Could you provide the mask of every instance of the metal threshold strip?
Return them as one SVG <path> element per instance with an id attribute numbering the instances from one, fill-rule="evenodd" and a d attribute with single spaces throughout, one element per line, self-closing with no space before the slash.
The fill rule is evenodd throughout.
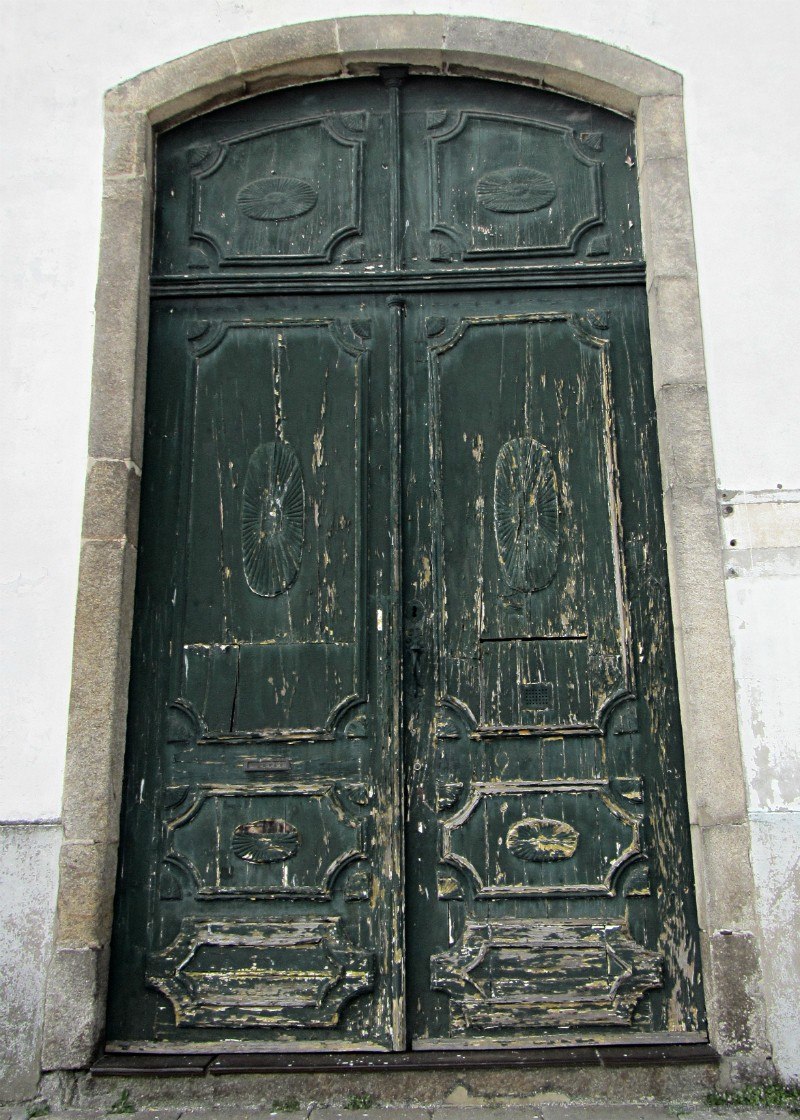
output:
<path id="1" fill-rule="evenodd" d="M 657 1042 L 640 1035 L 625 1043 L 556 1045 L 517 1049 L 451 1050 L 413 1050 L 402 1052 L 349 1051 L 333 1052 L 226 1052 L 168 1053 L 149 1050 L 112 1052 L 109 1048 L 91 1067 L 92 1076 L 193 1076 L 281 1072 L 316 1073 L 407 1070 L 530 1068 L 554 1066 L 615 1067 L 634 1065 L 665 1065 L 715 1063 L 719 1060 L 704 1033 L 681 1033 L 674 1041 L 666 1041 L 662 1034 Z"/>

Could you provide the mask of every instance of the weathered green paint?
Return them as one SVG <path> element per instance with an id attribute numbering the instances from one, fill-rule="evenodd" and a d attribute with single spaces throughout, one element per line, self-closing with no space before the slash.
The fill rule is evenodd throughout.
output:
<path id="1" fill-rule="evenodd" d="M 532 90 L 462 80 L 409 78 L 393 70 L 381 80 L 356 80 L 255 99 L 179 127 L 160 140 L 142 511 L 123 823 L 108 1035 L 120 1046 L 303 1049 L 505 1046 L 693 1031 L 703 1026 L 644 301 L 631 123 L 601 110 Z"/>

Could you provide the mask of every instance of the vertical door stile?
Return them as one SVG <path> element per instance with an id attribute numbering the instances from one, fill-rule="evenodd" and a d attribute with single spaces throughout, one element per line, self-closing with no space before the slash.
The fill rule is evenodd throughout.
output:
<path id="1" fill-rule="evenodd" d="M 403 620 L 402 409 L 403 327 L 406 303 L 399 295 L 387 298 L 389 317 L 390 506 L 391 558 L 390 648 L 391 686 L 390 748 L 389 752 L 390 832 L 386 845 L 394 882 L 391 905 L 392 967 L 389 983 L 391 1004 L 391 1033 L 395 1048 L 402 1051 L 406 1045 L 406 997 L 404 820 L 403 679 Z M 401 86 L 407 74 L 406 67 L 389 67 L 381 69 L 381 77 L 389 93 L 389 265 L 392 272 L 400 270 L 402 224 L 401 174 L 402 160 L 401 131 Z"/>
<path id="2" fill-rule="evenodd" d="M 405 815 L 403 762 L 403 602 L 402 585 L 403 563 L 402 452 L 402 403 L 403 321 L 406 303 L 400 296 L 390 296 L 387 301 L 389 312 L 390 499 L 391 594 L 389 625 L 391 699 L 389 759 L 390 808 L 389 812 L 390 832 L 387 843 L 394 882 L 392 917 L 393 964 L 391 977 L 392 1035 L 397 1049 L 404 1049 L 406 1042 L 405 981 L 404 848 L 403 840 Z"/>
<path id="3" fill-rule="evenodd" d="M 397 271 L 400 267 L 400 256 L 402 236 L 402 213 L 401 182 L 402 155 L 401 132 L 401 102 L 400 88 L 407 74 L 406 67 L 386 67 L 381 69 L 381 77 L 389 92 L 389 145 L 390 153 L 389 176 L 389 195 L 390 213 L 389 236 L 390 240 L 389 251 L 390 270 Z"/>

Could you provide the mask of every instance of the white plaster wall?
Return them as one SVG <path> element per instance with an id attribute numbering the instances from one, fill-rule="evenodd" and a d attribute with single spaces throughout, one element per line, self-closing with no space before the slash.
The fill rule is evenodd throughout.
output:
<path id="1" fill-rule="evenodd" d="M 725 490 L 760 494 L 765 510 L 800 485 L 800 456 L 796 450 L 800 395 L 795 339 L 797 271 L 789 252 L 798 244 L 800 149 L 794 142 L 800 7 L 792 1 L 640 0 L 622 5 L 600 0 L 393 0 L 295 0 L 290 10 L 264 0 L 0 0 L 0 105 L 2 260 L 0 303 L 4 317 L 2 364 L 3 438 L 0 442 L 0 597 L 5 655 L 0 687 L 0 821 L 47 821 L 59 815 L 86 442 L 100 200 L 103 90 L 139 72 L 213 42 L 291 21 L 393 11 L 444 12 L 519 20 L 602 39 L 683 72 L 685 78 L 687 134 L 718 478 Z M 800 666 L 797 555 L 779 544 L 775 519 L 761 512 L 764 546 L 741 574 L 728 580 L 744 749 L 750 777 L 755 862 L 770 962 L 771 1028 L 781 1071 L 800 1075 L 800 1031 L 791 1002 L 800 985 L 800 964 L 789 949 L 798 941 L 798 898 L 785 886 L 797 872 L 798 825 L 796 712 Z M 781 502 L 780 525 L 800 525 L 800 502 Z"/>

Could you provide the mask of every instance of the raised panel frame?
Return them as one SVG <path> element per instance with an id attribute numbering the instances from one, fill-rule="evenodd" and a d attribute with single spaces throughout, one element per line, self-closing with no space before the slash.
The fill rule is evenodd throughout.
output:
<path id="1" fill-rule="evenodd" d="M 363 162 L 362 153 L 364 142 L 363 135 L 365 121 L 356 119 L 359 114 L 344 114 L 352 121 L 343 120 L 344 131 L 338 130 L 336 117 L 322 116 L 310 117 L 249 132 L 204 148 L 190 149 L 192 185 L 190 242 L 213 252 L 220 268 L 244 266 L 315 264 L 330 263 L 336 247 L 348 238 L 361 236 L 362 230 Z M 309 128 L 317 125 L 331 140 L 349 150 L 351 161 L 349 180 L 352 197 L 352 206 L 346 220 L 338 227 L 330 230 L 316 252 L 296 253 L 246 253 L 227 252 L 213 232 L 202 225 L 203 206 L 202 189 L 204 184 L 222 168 L 231 150 L 242 144 L 251 143 L 264 137 L 275 137 L 290 131 Z M 313 205 L 295 215 L 299 217 L 314 209 Z M 195 267 L 204 268 L 202 256 L 197 259 Z M 231 198 L 230 207 L 237 206 L 238 199 Z"/>
<path id="2" fill-rule="evenodd" d="M 441 430 L 441 357 L 456 348 L 469 330 L 486 326 L 565 323 L 578 343 L 598 352 L 600 365 L 600 390 L 604 413 L 602 427 L 616 604 L 620 628 L 620 686 L 599 706 L 594 719 L 572 721 L 567 724 L 545 720 L 535 726 L 536 733 L 573 735 L 602 734 L 610 712 L 619 704 L 634 697 L 630 622 L 626 591 L 627 582 L 622 542 L 622 524 L 609 340 L 596 332 L 596 328 L 608 328 L 608 318 L 601 313 L 578 314 L 572 310 L 462 316 L 454 324 L 439 316 L 429 317 L 426 321 L 431 436 L 430 441 L 430 463 L 434 500 L 432 524 L 432 576 L 436 623 L 434 627 L 434 675 L 437 701 L 458 715 L 473 736 L 511 737 L 532 732 L 529 724 L 487 722 L 482 711 L 474 712 L 462 698 L 450 694 L 447 688 L 446 649 L 446 575 L 444 568 L 443 452 Z M 576 635 L 586 641 L 589 635 Z M 478 635 L 479 648 L 484 637 Z"/>
<path id="3" fill-rule="evenodd" d="M 352 667 L 353 689 L 333 702 L 324 721 L 314 726 L 272 727 L 237 737 L 229 729 L 201 727 L 198 738 L 205 744 L 242 740 L 262 743 L 333 741 L 340 725 L 352 710 L 367 702 L 366 673 L 368 630 L 364 627 L 365 575 L 365 555 L 364 538 L 369 488 L 365 462 L 368 441 L 370 326 L 368 320 L 354 319 L 348 322 L 325 316 L 305 318 L 279 316 L 254 318 L 191 322 L 187 329 L 192 361 L 192 372 L 187 381 L 182 414 L 189 419 L 191 434 L 184 444 L 185 454 L 182 466 L 181 498 L 181 517 L 184 525 L 183 540 L 188 542 L 191 511 L 191 465 L 195 452 L 194 439 L 196 415 L 195 404 L 200 376 L 200 362 L 220 346 L 232 330 L 277 332 L 308 328 L 327 331 L 338 349 L 352 359 L 357 392 L 354 422 L 359 442 L 355 460 L 353 535 L 355 543 L 354 581 L 353 654 Z M 175 617 L 173 641 L 179 644 L 185 629 L 185 594 Z M 273 395 L 280 397 L 280 370 L 274 367 L 270 371 Z M 181 680 L 173 678 L 173 703 L 184 702 Z M 188 548 L 183 552 L 183 587 L 187 588 Z"/>
<path id="4" fill-rule="evenodd" d="M 549 256 L 571 256 L 576 253 L 579 240 L 588 230 L 604 224 L 605 208 L 603 200 L 600 163 L 590 157 L 586 145 L 581 146 L 573 130 L 531 117 L 469 110 L 457 113 L 454 123 L 448 124 L 449 113 L 430 115 L 428 144 L 429 157 L 428 178 L 430 197 L 430 235 L 444 237 L 459 247 L 463 261 L 490 259 Z M 539 245 L 478 246 L 465 240 L 462 229 L 445 219 L 439 187 L 442 176 L 443 145 L 452 143 L 466 130 L 471 121 L 497 122 L 530 130 L 539 130 L 559 136 L 574 159 L 589 169 L 593 208 L 591 213 L 576 218 L 562 240 Z"/>

